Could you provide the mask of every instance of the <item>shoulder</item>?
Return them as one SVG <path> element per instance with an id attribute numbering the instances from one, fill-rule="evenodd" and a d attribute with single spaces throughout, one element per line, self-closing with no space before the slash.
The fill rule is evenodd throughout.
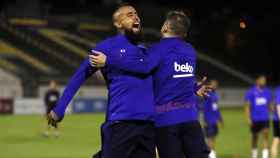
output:
<path id="1" fill-rule="evenodd" d="M 255 89 L 254 87 L 250 87 L 246 92 L 245 94 L 248 96 L 248 95 L 252 95 L 254 93 Z"/>
<path id="2" fill-rule="evenodd" d="M 52 91 L 50 89 L 46 91 L 45 94 L 48 94 Z"/>
<path id="3" fill-rule="evenodd" d="M 196 50 L 191 43 L 187 42 L 184 42 L 184 44 L 185 48 L 189 50 L 190 51 L 196 52 Z"/>
<path id="4" fill-rule="evenodd" d="M 214 94 L 217 99 L 219 98 L 219 95 L 217 91 L 215 91 Z"/>
<path id="5" fill-rule="evenodd" d="M 265 88 L 265 92 L 269 94 L 272 94 L 272 90 L 269 88 Z"/>
<path id="6" fill-rule="evenodd" d="M 116 45 L 117 43 L 115 42 L 119 41 L 117 40 L 117 36 L 113 36 L 108 38 L 107 38 L 104 40 L 103 40 L 96 44 L 95 49 L 99 50 L 97 51 L 107 50 L 113 47 L 115 43 Z"/>
<path id="7" fill-rule="evenodd" d="M 175 50 L 178 51 L 183 52 L 189 55 L 187 56 L 190 57 L 195 58 L 196 56 L 196 50 L 191 43 L 187 42 L 182 40 L 183 41 L 178 42 L 178 44 L 174 45 Z"/>

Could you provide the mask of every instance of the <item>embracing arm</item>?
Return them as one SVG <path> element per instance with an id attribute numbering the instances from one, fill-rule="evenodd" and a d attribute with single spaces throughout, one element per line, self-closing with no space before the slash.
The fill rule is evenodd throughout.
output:
<path id="1" fill-rule="evenodd" d="M 93 65 L 101 66 L 101 67 L 105 65 L 109 67 L 112 67 L 120 69 L 129 72 L 134 73 L 145 74 L 149 74 L 154 68 L 158 66 L 160 59 L 160 52 L 154 48 L 150 48 L 147 53 L 142 52 L 131 54 L 133 53 L 128 52 L 127 51 L 125 55 L 115 54 L 111 54 L 106 56 L 103 52 L 92 50 L 95 55 L 90 56 Z M 137 51 L 145 51 L 140 49 Z"/>

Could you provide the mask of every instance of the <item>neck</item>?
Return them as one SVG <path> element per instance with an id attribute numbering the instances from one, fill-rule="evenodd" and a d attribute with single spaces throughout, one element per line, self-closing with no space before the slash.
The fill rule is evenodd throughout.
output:
<path id="1" fill-rule="evenodd" d="M 124 35 L 125 33 L 125 31 L 120 29 L 118 29 L 118 33 L 119 33 Z"/>
<path id="2" fill-rule="evenodd" d="M 162 38 L 184 38 L 182 37 L 181 36 L 169 33 L 163 33 L 162 36 Z"/>
<path id="3" fill-rule="evenodd" d="M 128 41 L 129 41 L 133 44 L 137 45 L 142 39 L 141 34 L 134 34 L 133 32 L 129 32 L 124 30 L 118 30 L 118 32 L 126 37 Z"/>
<path id="4" fill-rule="evenodd" d="M 265 86 L 256 85 L 256 87 L 259 89 L 261 89 Z"/>

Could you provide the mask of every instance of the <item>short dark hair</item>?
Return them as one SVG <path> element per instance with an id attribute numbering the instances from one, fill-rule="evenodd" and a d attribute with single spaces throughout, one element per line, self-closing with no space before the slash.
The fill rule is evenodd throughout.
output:
<path id="1" fill-rule="evenodd" d="M 128 2 L 126 2 L 118 4 L 114 10 L 114 12 L 112 18 L 113 23 L 116 19 L 115 15 L 114 17 L 115 14 L 120 8 L 125 7 L 130 7 L 130 6 L 134 8 L 135 8 L 135 6 Z"/>
<path id="2" fill-rule="evenodd" d="M 178 35 L 183 36 L 187 34 L 189 30 L 191 25 L 191 21 L 190 19 L 184 12 L 180 11 L 169 11 L 166 17 L 166 22 L 168 22 L 170 30 L 175 34 Z"/>
<path id="3" fill-rule="evenodd" d="M 257 80 L 263 77 L 266 78 L 266 75 L 261 73 L 260 74 L 256 74 L 255 77 L 256 81 Z"/>

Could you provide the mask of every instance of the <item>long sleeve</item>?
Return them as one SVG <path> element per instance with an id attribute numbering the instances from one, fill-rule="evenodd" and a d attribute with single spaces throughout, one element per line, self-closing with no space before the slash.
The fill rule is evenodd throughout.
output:
<path id="1" fill-rule="evenodd" d="M 111 55 L 107 57 L 106 66 L 111 67 L 119 68 L 119 69 L 133 73 L 146 74 L 148 74 L 159 64 L 160 60 L 160 52 L 155 48 L 149 48 L 146 53 L 141 52 L 139 55 L 134 55 L 136 54 L 130 55 L 129 51 L 125 56 L 119 55 Z M 144 51 L 142 50 L 138 49 L 140 50 L 138 51 Z"/>
<path id="2" fill-rule="evenodd" d="M 61 120 L 64 116 L 64 114 L 67 107 L 69 103 L 72 99 L 80 87 L 93 73 L 97 71 L 97 69 L 91 66 L 90 65 L 88 59 L 88 58 L 84 60 L 80 67 L 72 77 L 69 82 L 61 97 L 58 101 L 54 109 L 53 110 L 58 116 Z"/>
<path id="3" fill-rule="evenodd" d="M 219 108 L 217 111 L 217 117 L 219 121 L 223 121 L 222 116 Z"/>

